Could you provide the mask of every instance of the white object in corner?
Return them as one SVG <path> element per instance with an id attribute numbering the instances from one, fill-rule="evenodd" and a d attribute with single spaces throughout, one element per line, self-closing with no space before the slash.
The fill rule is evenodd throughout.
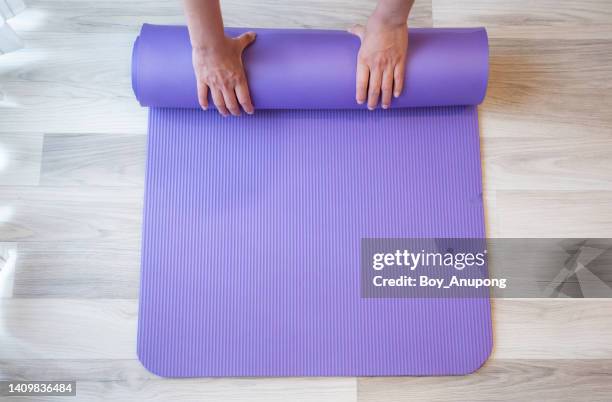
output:
<path id="1" fill-rule="evenodd" d="M 25 3 L 21 0 L 0 0 L 0 20 L 7 20 L 13 17 L 25 9 Z"/>
<path id="2" fill-rule="evenodd" d="M 4 20 L 0 19 L 0 55 L 6 53 L 22 48 L 23 44 L 21 40 L 17 35 L 11 28 Z"/>
<path id="3" fill-rule="evenodd" d="M 0 299 L 5 298 L 10 298 L 13 296 L 13 292 L 15 276 L 15 270 L 17 254 L 15 249 L 2 250 L 0 245 Z M 0 331 L 1 333 L 1 326 Z"/>

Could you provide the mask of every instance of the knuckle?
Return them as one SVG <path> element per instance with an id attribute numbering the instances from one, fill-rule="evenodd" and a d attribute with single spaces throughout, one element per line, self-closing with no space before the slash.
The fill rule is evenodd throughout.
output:
<path id="1" fill-rule="evenodd" d="M 211 75 L 207 80 L 210 87 L 217 88 L 221 85 L 220 77 L 216 75 Z"/>
<path id="2" fill-rule="evenodd" d="M 207 81 L 209 86 L 216 88 L 220 88 L 233 87 L 238 80 L 239 74 L 232 72 L 218 72 L 210 75 L 205 81 Z"/>
<path id="3" fill-rule="evenodd" d="M 241 75 L 239 72 L 235 71 L 228 71 L 226 74 L 226 80 L 230 82 L 238 82 L 240 79 Z"/>
<path id="4" fill-rule="evenodd" d="M 374 65 L 379 68 L 382 67 L 386 66 L 388 63 L 388 62 L 387 58 L 383 55 L 378 55 L 374 60 Z"/>

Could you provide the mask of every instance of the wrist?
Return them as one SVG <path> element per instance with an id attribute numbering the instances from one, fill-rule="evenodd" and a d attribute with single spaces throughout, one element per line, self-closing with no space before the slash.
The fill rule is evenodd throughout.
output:
<path id="1" fill-rule="evenodd" d="M 194 52 L 205 54 L 211 54 L 218 53 L 227 46 L 224 40 L 225 38 L 215 40 L 209 40 L 205 42 L 192 43 L 192 48 Z"/>
<path id="2" fill-rule="evenodd" d="M 224 31 L 221 29 L 219 30 L 213 30 L 209 32 L 200 32 L 196 35 L 190 35 L 192 50 L 196 52 L 204 54 L 213 53 L 220 53 L 226 48 L 228 39 L 225 35 Z"/>
<path id="3" fill-rule="evenodd" d="M 403 13 L 393 12 L 381 8 L 377 8 L 368 20 L 368 25 L 372 24 L 376 26 L 396 28 L 397 27 L 405 26 L 407 23 L 407 15 L 403 15 Z"/>

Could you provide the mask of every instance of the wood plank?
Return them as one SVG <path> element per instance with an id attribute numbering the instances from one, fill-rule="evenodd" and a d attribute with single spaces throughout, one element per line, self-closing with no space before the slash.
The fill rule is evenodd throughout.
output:
<path id="1" fill-rule="evenodd" d="M 564 27 L 567 32 L 571 32 L 573 27 L 587 27 L 596 25 L 609 28 L 609 22 L 612 18 L 612 4 L 607 0 L 585 0 L 577 2 L 570 0 L 540 0 L 536 2 L 525 0 L 506 1 L 472 0 L 463 1 L 459 4 L 452 0 L 432 0 L 434 25 L 438 26 L 455 25 L 478 26 L 483 25 L 489 28 L 526 27 L 538 27 L 542 32 L 551 27 Z"/>
<path id="2" fill-rule="evenodd" d="M 140 240 L 128 240 L 110 241 L 23 242 L 19 244 L 14 291 L 14 298 L 30 298 L 133 299 L 138 297 L 140 270 Z"/>
<path id="3" fill-rule="evenodd" d="M 486 138 L 481 141 L 482 147 L 484 174 L 488 190 L 563 190 L 576 192 L 590 190 L 612 190 L 612 174 L 608 168 L 612 155 L 612 136 L 591 138 L 587 141 L 578 141 L 578 139 L 561 136 L 556 138 L 522 137 L 501 137 Z"/>
<path id="4" fill-rule="evenodd" d="M 3 96 L 0 100 L 0 132 L 19 133 L 29 132 L 90 133 L 129 133 L 146 134 L 147 109 L 141 107 L 132 94 L 130 73 L 131 47 L 136 34 L 107 34 L 77 35 L 66 33 L 34 33 L 26 40 L 29 44 L 24 50 L 4 55 L 0 68 L 0 74 L 5 78 L 0 85 Z"/>
<path id="5" fill-rule="evenodd" d="M 494 318 L 494 347 L 492 358 L 497 359 L 612 359 L 612 343 L 607 340 L 612 338 L 612 299 L 492 299 Z"/>
<path id="6" fill-rule="evenodd" d="M 492 238 L 498 238 L 502 237 L 501 229 L 499 224 L 500 220 L 498 217 L 498 210 L 496 204 L 496 191 L 488 190 L 486 170 L 483 170 L 483 201 L 485 221 L 485 232 L 487 237 Z"/>
<path id="7" fill-rule="evenodd" d="M 521 39 L 493 38 L 490 42 L 490 57 L 491 68 L 490 83 L 493 88 L 520 88 L 524 90 L 545 90 L 562 89 L 568 91 L 575 89 L 607 89 L 612 88 L 612 80 L 609 79 L 612 72 L 612 52 L 610 48 L 612 40 L 579 40 L 569 39 L 562 41 L 535 38 Z"/>
<path id="8" fill-rule="evenodd" d="M 37 185 L 39 181 L 41 162 L 43 135 L 38 133 L 15 134 L 9 133 L 0 133 L 0 186 L 13 185 Z"/>
<path id="9" fill-rule="evenodd" d="M 36 241 L 109 240 L 136 241 L 140 240 L 143 189 L 136 187 L 28 187 L 6 187 L 0 194 L 0 205 L 3 206 L 0 222 L 0 241 Z"/>
<path id="10" fill-rule="evenodd" d="M 359 378 L 358 383 L 358 401 L 363 402 L 384 400 L 388 402 L 412 400 L 417 401 L 522 401 L 609 401 L 612 390 L 612 360 L 532 360 L 491 360 L 477 372 L 468 376 L 442 377 L 383 377 Z"/>
<path id="11" fill-rule="evenodd" d="M 10 299 L 0 299 L 0 359 L 136 359 L 137 304 L 136 300 L 90 300 L 68 299 Z"/>
<path id="12" fill-rule="evenodd" d="M 566 24 L 540 26 L 536 25 L 487 25 L 478 20 L 468 21 L 457 20 L 451 21 L 450 19 L 448 23 L 443 22 L 435 26 L 439 27 L 443 27 L 447 25 L 451 27 L 465 27 L 484 26 L 487 30 L 489 38 L 497 39 L 501 38 L 508 39 L 542 39 L 562 41 L 573 40 L 612 40 L 612 30 L 609 24 L 605 23 L 583 24 L 577 24 L 573 27 Z"/>
<path id="13" fill-rule="evenodd" d="M 482 137 L 512 137 L 521 142 L 526 137 L 574 138 L 578 142 L 583 142 L 585 138 L 599 137 L 609 138 L 612 133 L 612 115 L 608 112 L 612 106 L 612 97 L 608 88 L 612 85 L 612 61 L 612 40 L 569 40 L 513 39 L 490 39 L 490 75 L 488 92 L 484 104 L 480 107 L 481 115 Z"/>
<path id="14" fill-rule="evenodd" d="M 612 133 L 612 118 L 607 111 L 612 105 L 612 96 L 609 90 L 587 89 L 574 89 L 572 95 L 562 88 L 546 90 L 524 90 L 519 87 L 513 88 L 504 88 L 492 86 L 488 92 L 484 103 L 479 108 L 481 132 L 482 138 L 493 137 L 511 137 L 521 141 L 525 138 L 534 137 L 557 138 L 563 137 L 572 138 L 578 143 L 587 141 L 592 138 L 609 138 Z"/>
<path id="15" fill-rule="evenodd" d="M 20 96 L 14 97 L 8 93 L 0 103 L 0 121 L 2 121 L 0 132 L 21 134 L 34 132 L 55 133 L 90 133 L 123 134 L 135 133 L 144 135 L 146 132 L 147 110 L 141 107 L 134 98 L 121 98 L 117 97 L 99 98 L 73 98 L 63 97 L 59 98 L 30 96 Z"/>
<path id="16" fill-rule="evenodd" d="M 44 186 L 113 186 L 142 187 L 144 182 L 144 173 L 146 150 L 146 137 L 141 135 L 122 135 L 110 136 L 102 134 L 47 134 L 44 138 L 42 161 L 42 171 L 40 184 Z"/>
<path id="17" fill-rule="evenodd" d="M 531 237 L 554 238 L 609 238 L 612 225 L 612 191 L 578 191 L 500 190 L 496 192 L 496 210 L 488 216 L 490 225 L 495 226 L 500 237 Z"/>
<path id="18" fill-rule="evenodd" d="M 3 77 L 0 87 L 6 98 L 20 99 L 24 97 L 36 97 L 43 98 L 50 102 L 63 98 L 89 98 L 96 99 L 102 97 L 109 98 L 118 97 L 131 99 L 137 104 L 133 96 L 131 86 L 131 65 L 132 45 L 137 33 L 105 33 L 76 35 L 72 33 L 44 33 L 36 32 L 24 34 L 28 46 L 21 51 L 5 55 L 0 66 L 0 73 Z"/>

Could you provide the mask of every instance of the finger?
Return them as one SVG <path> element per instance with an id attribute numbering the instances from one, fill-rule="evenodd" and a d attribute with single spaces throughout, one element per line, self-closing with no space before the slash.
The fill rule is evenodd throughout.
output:
<path id="1" fill-rule="evenodd" d="M 382 97 L 381 103 L 384 110 L 390 108 L 393 91 L 393 84 L 394 80 L 392 67 L 385 70 L 382 76 L 382 83 L 381 87 Z"/>
<path id="2" fill-rule="evenodd" d="M 376 108 L 379 99 L 381 88 L 382 74 L 382 70 L 372 70 L 370 73 L 369 83 L 368 98 L 368 109 L 372 110 Z"/>
<path id="3" fill-rule="evenodd" d="M 240 35 L 237 39 L 240 44 L 242 49 L 243 49 L 247 47 L 254 41 L 256 37 L 256 33 L 252 31 L 250 31 Z"/>
<path id="4" fill-rule="evenodd" d="M 218 89 L 211 89 L 211 93 L 213 98 L 213 101 L 219 113 L 224 116 L 228 116 L 230 114 L 229 113 L 226 107 L 223 95 Z"/>
<path id="5" fill-rule="evenodd" d="M 400 96 L 403 90 L 405 77 L 405 68 L 406 66 L 405 61 L 396 65 L 394 71 L 394 95 L 396 98 Z"/>
<path id="6" fill-rule="evenodd" d="M 205 110 L 209 109 L 208 108 L 208 86 L 203 82 L 199 80 L 198 79 L 197 84 L 198 99 L 200 106 Z"/>
<path id="7" fill-rule="evenodd" d="M 246 80 L 241 80 L 238 84 L 235 89 L 236 96 L 240 104 L 245 112 L 249 114 L 254 114 L 254 108 L 250 96 L 248 85 Z"/>
<path id="8" fill-rule="evenodd" d="M 229 109 L 230 113 L 235 116 L 240 116 L 241 113 L 234 89 L 229 87 L 223 88 L 223 96 L 227 109 Z"/>
<path id="9" fill-rule="evenodd" d="M 358 61 L 356 77 L 356 100 L 358 104 L 362 104 L 366 101 L 367 97 L 367 93 L 369 76 L 370 72 L 368 66 L 364 63 Z"/>
<path id="10" fill-rule="evenodd" d="M 348 32 L 359 37 L 362 42 L 364 36 L 365 30 L 364 26 L 359 24 L 357 24 L 349 28 Z"/>

